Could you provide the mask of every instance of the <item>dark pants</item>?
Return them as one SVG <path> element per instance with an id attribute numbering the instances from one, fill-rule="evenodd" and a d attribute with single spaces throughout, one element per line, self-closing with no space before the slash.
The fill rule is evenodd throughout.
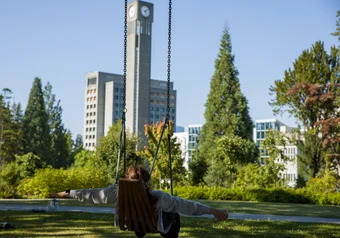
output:
<path id="1" fill-rule="evenodd" d="M 169 231 L 166 233 L 161 233 L 160 235 L 167 238 L 178 238 L 178 235 L 180 231 L 180 215 L 177 213 L 169 213 L 163 212 L 163 216 L 162 217 L 164 226 L 169 226 L 167 225 L 171 223 L 171 227 Z M 136 236 L 139 237 L 144 237 L 146 234 L 147 233 L 139 232 L 135 232 Z"/>

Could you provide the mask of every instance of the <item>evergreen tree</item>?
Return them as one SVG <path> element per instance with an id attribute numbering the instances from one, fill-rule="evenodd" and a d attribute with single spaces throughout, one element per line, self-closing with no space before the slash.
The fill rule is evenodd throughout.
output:
<path id="1" fill-rule="evenodd" d="M 23 124 L 23 128 L 25 143 L 25 152 L 27 153 L 31 152 L 41 158 L 42 162 L 50 162 L 50 149 L 51 141 L 49 131 L 48 120 L 48 116 L 46 112 L 45 104 L 44 99 L 41 82 L 40 78 L 35 78 L 33 84 L 32 88 L 30 92 L 28 103 L 24 115 Z"/>
<path id="2" fill-rule="evenodd" d="M 10 99 L 10 95 L 12 91 L 6 88 L 2 90 L 4 91 L 0 94 L 0 166 L 11 160 L 9 141 L 11 137 L 12 121 L 12 119 L 9 106 L 8 99 Z"/>
<path id="3" fill-rule="evenodd" d="M 14 102 L 11 106 L 11 102 L 12 96 L 11 98 L 12 90 L 5 88 L 0 95 L 0 164 L 7 163 L 11 162 L 15 160 L 15 154 L 19 155 L 23 154 L 22 124 L 22 116 L 20 106 L 20 104 L 16 105 Z M 17 112 L 12 111 L 15 109 Z"/>
<path id="4" fill-rule="evenodd" d="M 74 150 L 77 151 L 82 149 L 83 147 L 83 139 L 81 135 L 79 133 L 76 137 L 75 143 L 74 146 Z"/>
<path id="5" fill-rule="evenodd" d="M 210 90 L 206 104 L 205 119 L 205 124 L 203 124 L 200 151 L 200 156 L 210 160 L 215 149 L 217 139 L 223 136 L 231 136 L 236 135 L 247 140 L 252 140 L 253 123 L 249 115 L 247 101 L 244 95 L 242 94 L 238 77 L 238 71 L 234 64 L 234 56 L 232 53 L 231 37 L 227 27 L 225 27 L 221 40 L 219 52 L 218 56 L 215 62 L 215 70 L 210 83 Z"/>
<path id="6" fill-rule="evenodd" d="M 336 23 L 336 32 L 332 33 L 333 36 L 337 36 L 339 41 L 340 41 L 340 9 L 338 12 L 337 10 L 337 15 L 338 19 Z"/>
<path id="7" fill-rule="evenodd" d="M 12 127 L 14 132 L 15 132 L 15 141 L 14 141 L 16 149 L 15 148 L 16 152 L 13 154 L 19 155 L 23 155 L 24 153 L 24 144 L 23 125 L 23 113 L 20 102 L 17 104 L 15 103 L 14 102 L 11 108 L 11 112 L 13 119 L 13 123 Z"/>
<path id="8" fill-rule="evenodd" d="M 46 105 L 46 110 L 48 117 L 49 132 L 51 137 L 50 159 L 49 163 L 55 168 L 67 167 L 71 148 L 69 148 L 67 140 L 68 138 L 66 134 L 67 132 L 62 121 L 62 108 L 60 104 L 60 100 L 57 101 L 55 94 L 52 93 L 52 85 L 48 82 L 44 89 L 44 98 Z"/>

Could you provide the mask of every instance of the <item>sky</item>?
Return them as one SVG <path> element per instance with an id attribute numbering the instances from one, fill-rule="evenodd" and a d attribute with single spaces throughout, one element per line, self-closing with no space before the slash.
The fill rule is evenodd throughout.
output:
<path id="1" fill-rule="evenodd" d="M 194 0 L 173 0 L 172 25 L 172 54 L 171 79 L 177 92 L 177 126 L 184 126 L 204 123 L 205 105 L 210 88 L 210 81 L 214 71 L 214 62 L 218 54 L 223 28 L 228 24 L 231 36 L 235 65 L 238 69 L 241 89 L 248 101 L 250 115 L 254 120 L 276 118 L 289 126 L 296 126 L 296 121 L 288 115 L 274 116 L 271 108 L 268 103 L 272 98 L 269 94 L 269 88 L 275 80 L 282 79 L 285 70 L 291 67 L 302 51 L 309 48 L 318 40 L 323 41 L 327 50 L 333 45 L 338 45 L 337 38 L 330 35 L 336 28 L 336 13 L 340 8 L 340 0 L 255 0 L 216 0 L 212 1 Z M 35 77 L 40 77 L 44 86 L 50 81 L 57 99 L 60 99 L 63 110 L 63 120 L 66 127 L 70 129 L 74 137 L 78 134 L 83 134 L 85 81 L 87 72 L 98 71 L 120 74 L 123 72 L 123 56 L 124 0 L 72 0 L 47 1 L 43 0 L 0 0 L 0 88 L 10 88 L 13 92 L 14 100 L 26 109 L 29 93 Z M 168 19 L 167 0 L 147 0 L 154 3 L 154 20 L 152 32 L 152 44 L 151 75 L 152 79 L 167 80 L 167 35 Z"/>

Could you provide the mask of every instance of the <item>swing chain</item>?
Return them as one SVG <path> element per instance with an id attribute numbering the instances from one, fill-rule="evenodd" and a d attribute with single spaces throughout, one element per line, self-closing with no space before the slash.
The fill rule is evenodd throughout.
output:
<path id="1" fill-rule="evenodd" d="M 172 7 L 172 0 L 169 0 L 168 15 L 168 51 L 167 70 L 167 116 L 166 116 L 168 120 L 167 119 L 167 123 L 169 123 L 170 115 L 170 88 L 171 84 L 170 82 L 171 64 L 171 31 Z"/>
<path id="2" fill-rule="evenodd" d="M 123 140 L 124 147 L 123 148 L 124 168 L 124 175 L 126 172 L 127 167 L 126 156 L 126 123 L 125 125 L 126 118 L 126 114 L 127 110 L 126 105 L 126 81 L 127 63 L 127 4 L 128 6 L 127 0 L 125 0 L 125 6 L 124 25 L 124 67 L 123 72 L 124 76 L 123 83 L 124 90 L 123 101 L 122 122 Z"/>
<path id="3" fill-rule="evenodd" d="M 123 81 L 124 94 L 123 97 L 123 114 L 125 114 L 127 110 L 126 109 L 126 81 L 127 63 L 127 0 L 125 0 L 125 8 L 124 25 L 124 58 Z"/>

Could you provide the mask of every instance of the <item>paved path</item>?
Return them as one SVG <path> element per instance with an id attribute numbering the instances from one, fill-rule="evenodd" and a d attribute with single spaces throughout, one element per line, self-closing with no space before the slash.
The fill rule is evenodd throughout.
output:
<path id="1" fill-rule="evenodd" d="M 276 215 L 254 214 L 230 213 L 230 219 L 253 220 L 269 220 L 282 221 L 299 222 L 322 223 L 327 223 L 340 224 L 340 219 L 330 218 L 307 217 L 303 216 L 288 216 Z M 60 206 L 58 211 L 77 212 L 103 213 L 115 213 L 115 209 L 106 207 L 94 206 Z M 47 206 L 37 205 L 30 205 L 8 204 L 0 204 L 0 210 L 26 210 L 30 211 L 33 209 L 42 209 L 47 210 Z M 212 215 L 203 215 L 198 217 L 214 218 Z M 184 216 L 186 215 L 180 214 Z"/>

